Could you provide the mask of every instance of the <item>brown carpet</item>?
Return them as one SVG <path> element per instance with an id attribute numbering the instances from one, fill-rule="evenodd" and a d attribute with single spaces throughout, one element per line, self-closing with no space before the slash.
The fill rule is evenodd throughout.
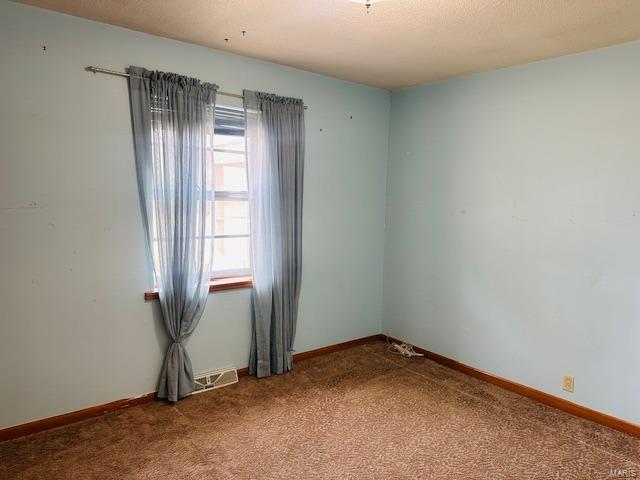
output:
<path id="1" fill-rule="evenodd" d="M 640 440 L 550 408 L 423 359 L 406 359 L 386 352 L 386 344 L 379 342 L 300 362 L 292 373 L 263 380 L 243 377 L 239 384 L 185 399 L 174 406 L 155 402 L 65 427 L 0 444 L 0 478 L 43 479 L 369 479 L 606 479 L 612 469 L 630 469 L 640 473 Z"/>

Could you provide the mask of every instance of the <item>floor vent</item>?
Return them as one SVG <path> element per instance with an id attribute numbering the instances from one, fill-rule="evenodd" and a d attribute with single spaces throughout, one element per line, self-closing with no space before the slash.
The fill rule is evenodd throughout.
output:
<path id="1" fill-rule="evenodd" d="M 205 391 L 227 386 L 238 382 L 237 369 L 224 369 L 216 371 L 196 375 L 194 394 L 201 393 Z"/>

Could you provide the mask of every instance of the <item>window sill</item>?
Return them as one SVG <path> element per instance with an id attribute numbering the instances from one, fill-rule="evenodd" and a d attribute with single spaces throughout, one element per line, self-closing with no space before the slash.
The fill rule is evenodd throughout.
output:
<path id="1" fill-rule="evenodd" d="M 237 289 L 252 288 L 253 284 L 251 276 L 238 276 L 236 277 L 214 278 L 210 284 L 209 291 L 210 293 Z M 153 300 L 157 300 L 159 297 L 158 292 L 156 289 L 144 293 L 144 299 L 148 301 Z"/>

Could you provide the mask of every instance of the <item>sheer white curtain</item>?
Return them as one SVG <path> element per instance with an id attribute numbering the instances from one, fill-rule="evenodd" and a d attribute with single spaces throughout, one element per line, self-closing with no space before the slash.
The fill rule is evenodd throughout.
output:
<path id="1" fill-rule="evenodd" d="M 304 106 L 302 100 L 244 90 L 244 99 L 246 122 L 247 161 L 251 230 L 251 245 L 253 280 L 253 328 L 249 367 L 250 373 L 262 377 L 291 370 L 302 274 L 302 212 L 305 133 L 304 122 Z"/>
<path id="2" fill-rule="evenodd" d="M 212 269 L 215 218 L 213 210 L 214 206 L 213 130 L 217 86 L 175 74 L 151 71 L 131 66 L 129 84 L 137 173 L 147 245 L 151 257 L 165 327 L 171 341 L 163 363 L 158 388 L 158 396 L 173 401 L 190 394 L 194 389 L 193 371 L 184 343 L 197 326 L 207 300 Z"/>

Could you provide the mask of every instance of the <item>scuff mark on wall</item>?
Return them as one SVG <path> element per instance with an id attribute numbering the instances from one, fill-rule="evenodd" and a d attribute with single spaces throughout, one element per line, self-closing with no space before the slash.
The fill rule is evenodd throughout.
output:
<path id="1" fill-rule="evenodd" d="M 26 210 L 41 209 L 45 208 L 36 201 L 30 201 L 25 203 L 14 205 L 7 207 L 3 207 L 3 210 Z"/>

